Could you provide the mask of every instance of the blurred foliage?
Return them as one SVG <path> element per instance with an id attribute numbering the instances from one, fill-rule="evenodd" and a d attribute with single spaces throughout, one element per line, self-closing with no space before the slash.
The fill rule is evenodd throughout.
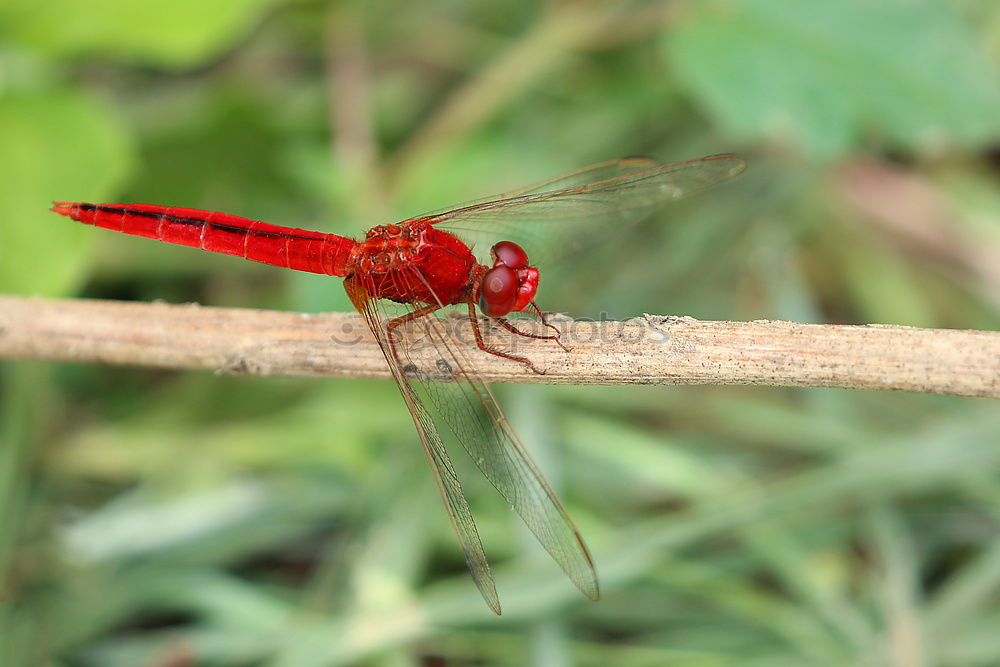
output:
<path id="1" fill-rule="evenodd" d="M 956 148 L 976 149 L 997 136 L 1000 70 L 970 32 L 964 18 L 944 3 L 915 3 L 904 0 L 846 0 L 836 3 L 805 3 L 794 0 L 749 0 L 738 3 L 722 3 L 702 12 L 665 38 L 681 77 L 729 130 L 743 137 L 781 139 L 782 135 L 814 156 L 839 156 L 864 147 L 869 133 L 893 148 L 910 151 Z"/>
<path id="2" fill-rule="evenodd" d="M 0 290 L 11 293 L 170 301 L 307 310 L 347 310 L 339 282 L 68 224 L 45 211 L 51 200 L 146 201 L 218 210 L 352 236 L 375 224 L 501 191 L 597 160 L 639 153 L 676 161 L 727 150 L 745 154 L 752 167 L 735 182 L 674 206 L 648 224 L 543 270 L 541 306 L 581 316 L 631 317 L 646 312 L 711 317 L 1000 329 L 1000 4 L 993 2 L 734 0 L 651 2 L 264 2 L 4 1 L 0 13 Z M 255 378 L 117 368 L 5 363 L 0 378 L 0 665 L 100 666 L 416 664 L 663 665 L 997 665 L 1000 657 L 1000 410 L 990 401 L 836 391 L 719 387 L 519 387 L 500 396 L 521 434 L 549 473 L 595 552 L 605 594 L 600 603 L 586 602 L 538 550 L 485 482 L 461 467 L 506 612 L 492 618 L 465 571 L 405 409 L 391 383 Z"/>

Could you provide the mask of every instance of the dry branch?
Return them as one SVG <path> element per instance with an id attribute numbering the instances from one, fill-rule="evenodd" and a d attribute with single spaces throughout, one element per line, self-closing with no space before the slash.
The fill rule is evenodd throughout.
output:
<path id="1" fill-rule="evenodd" d="M 516 344 L 515 352 L 529 357 L 545 374 L 532 373 L 523 366 L 473 349 L 467 323 L 456 317 L 446 322 L 463 337 L 480 372 L 489 381 L 579 384 L 751 384 L 893 390 L 1000 398 L 1000 332 L 929 329 L 883 325 L 852 326 L 803 324 L 783 321 L 709 322 L 683 317 L 649 315 L 626 321 L 591 321 L 554 318 L 569 351 L 549 342 L 516 338 L 488 327 L 495 344 Z M 309 314 L 177 305 L 0 296 L 0 358 L 136 365 L 238 373 L 388 378 L 384 358 L 359 316 L 352 313 Z M 520 322 L 521 329 L 546 332 L 532 323 Z"/>

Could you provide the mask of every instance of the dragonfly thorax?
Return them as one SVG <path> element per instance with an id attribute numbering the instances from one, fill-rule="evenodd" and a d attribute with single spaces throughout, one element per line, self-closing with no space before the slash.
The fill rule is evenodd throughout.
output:
<path id="1" fill-rule="evenodd" d="M 369 291 L 375 296 L 401 302 L 416 302 L 445 305 L 467 301 L 475 259 L 468 246 L 452 234 L 436 229 L 427 222 L 417 220 L 409 223 L 377 226 L 370 230 L 354 252 L 355 272 L 367 277 Z"/>

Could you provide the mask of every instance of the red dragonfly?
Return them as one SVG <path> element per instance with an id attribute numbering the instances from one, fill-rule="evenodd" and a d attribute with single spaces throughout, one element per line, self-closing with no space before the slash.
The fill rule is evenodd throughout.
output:
<path id="1" fill-rule="evenodd" d="M 448 305 L 465 305 L 478 349 L 522 364 L 539 373 L 529 359 L 486 345 L 474 307 L 515 335 L 559 341 L 558 329 L 548 323 L 534 300 L 541 276 L 523 249 L 545 228 L 561 233 L 562 242 L 593 240 L 614 230 L 612 225 L 632 222 L 656 205 L 694 193 L 735 176 L 745 168 L 744 161 L 733 155 L 715 155 L 663 166 L 647 158 L 625 158 L 584 167 L 495 198 L 370 229 L 362 242 L 336 235 L 283 227 L 218 212 L 143 204 L 100 204 L 55 201 L 52 210 L 81 222 L 121 232 L 233 255 L 277 266 L 345 278 L 345 290 L 377 340 L 411 414 L 474 581 L 493 612 L 501 612 L 493 577 L 466 499 L 444 442 L 458 442 L 573 582 L 590 600 L 599 598 L 599 582 L 591 554 L 564 507 L 523 446 L 478 371 L 471 355 L 450 336 L 437 312 Z M 556 332 L 546 336 L 522 332 L 506 318 L 507 314 L 528 311 Z M 422 371 L 410 337 L 400 335 L 402 327 L 415 327 L 424 345 L 430 342 L 436 359 L 433 369 Z M 504 239 L 491 245 L 489 264 L 480 263 L 471 250 L 476 239 Z"/>

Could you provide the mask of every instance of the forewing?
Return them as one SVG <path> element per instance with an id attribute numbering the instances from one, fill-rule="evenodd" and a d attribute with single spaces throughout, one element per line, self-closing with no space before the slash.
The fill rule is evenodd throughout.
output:
<path id="1" fill-rule="evenodd" d="M 407 401 L 420 406 L 417 411 L 427 423 L 422 426 L 424 433 L 438 435 L 434 425 L 444 424 L 454 439 L 460 442 L 475 464 L 517 513 L 542 545 L 581 591 L 591 599 L 599 598 L 599 583 L 590 553 L 568 514 L 518 438 L 463 346 L 455 340 L 449 326 L 469 327 L 469 322 L 455 318 L 441 318 L 433 314 L 413 319 L 392 336 L 396 346 L 385 336 L 383 348 L 388 357 L 396 355 L 396 367 L 407 370 L 396 375 L 403 393 L 412 397 Z M 409 279 L 423 282 L 424 278 L 415 269 Z M 404 339 L 421 341 L 419 345 L 401 344 Z M 434 441 L 436 447 L 441 442 L 438 436 Z"/>
<path id="2" fill-rule="evenodd" d="M 384 322 L 377 301 L 359 278 L 352 276 L 345 279 L 345 289 L 355 307 L 365 320 L 379 344 L 411 414 L 452 525 L 462 549 L 473 580 L 486 602 L 497 615 L 501 615 L 501 608 L 493 577 L 467 501 L 455 470 L 434 421 L 425 404 L 414 390 L 411 380 L 400 366 L 389 345 Z"/>
<path id="3" fill-rule="evenodd" d="M 446 211 L 419 217 L 450 231 L 459 231 L 462 237 L 477 244 L 479 252 L 486 252 L 496 240 L 512 240 L 524 246 L 535 264 L 565 252 L 569 252 L 643 218 L 656 206 L 699 192 L 735 176 L 745 169 L 746 163 L 737 156 L 724 154 L 661 166 L 650 158 L 627 158 L 600 163 L 572 171 L 493 198 Z"/>

